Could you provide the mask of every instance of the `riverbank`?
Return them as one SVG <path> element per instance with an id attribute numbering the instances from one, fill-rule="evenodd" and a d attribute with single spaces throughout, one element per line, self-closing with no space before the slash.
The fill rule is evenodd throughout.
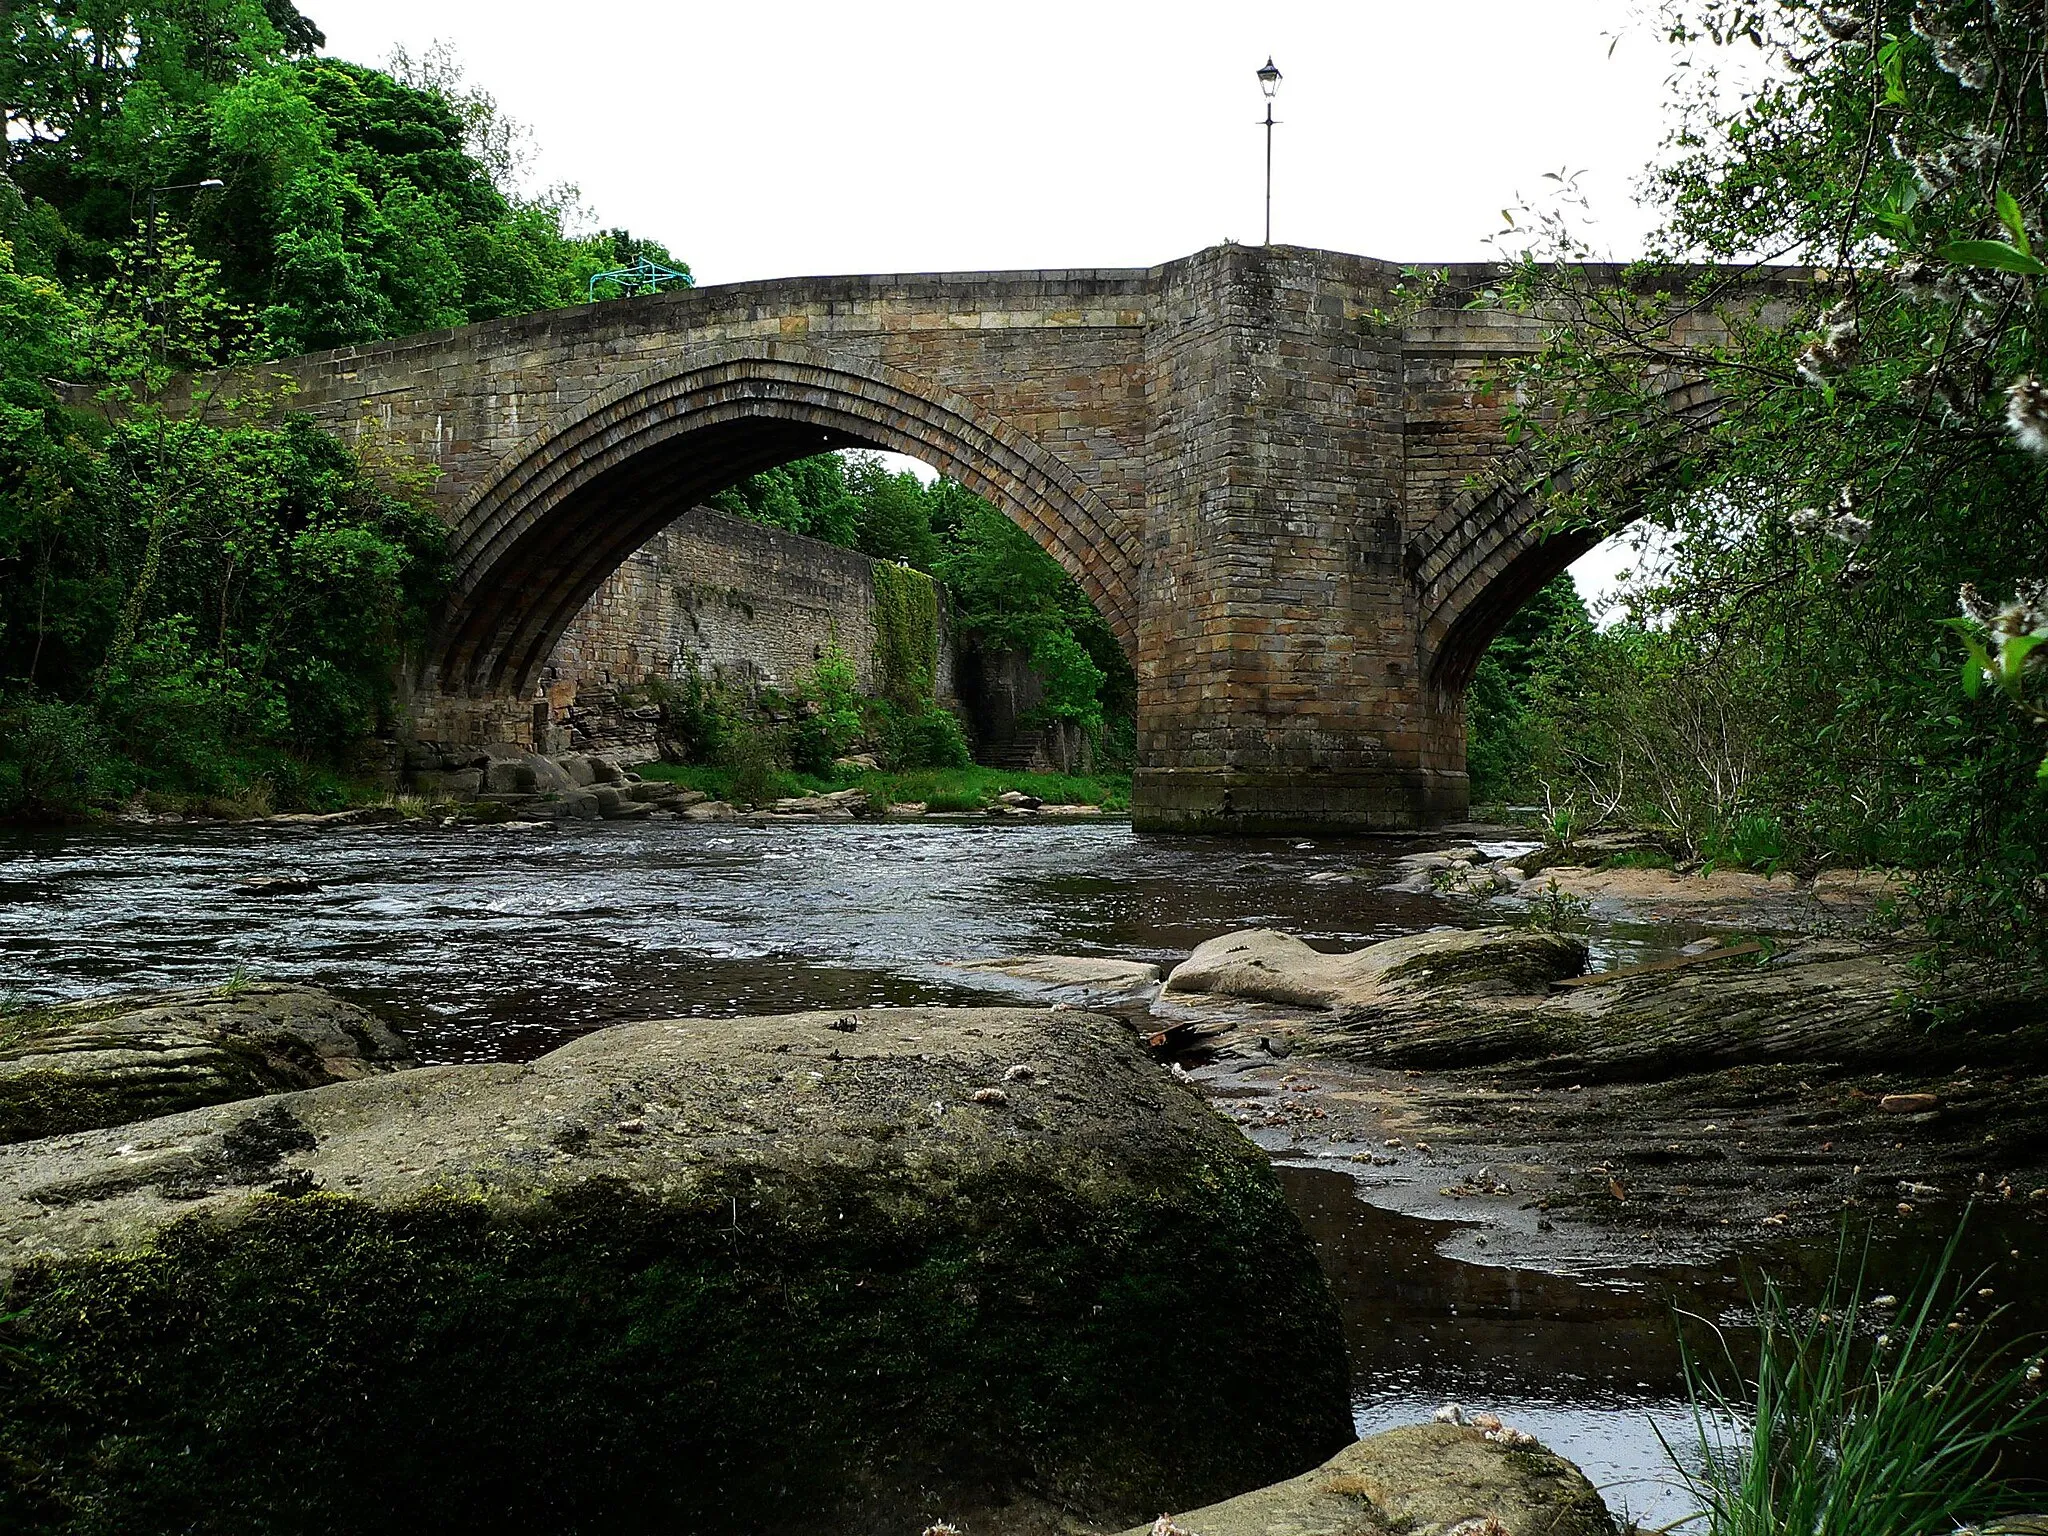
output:
<path id="1" fill-rule="evenodd" d="M 764 805 L 780 800 L 857 791 L 875 805 L 921 805 L 931 813 L 972 813 L 1003 802 L 1004 795 L 1021 795 L 1048 805 L 1087 805 L 1112 813 L 1129 811 L 1130 775 L 1105 774 L 1089 776 L 1026 772 L 980 766 L 889 771 L 876 766 L 849 763 L 826 777 L 779 770 L 768 776 L 767 792 L 758 803 Z M 647 780 L 673 783 L 730 803 L 745 803 L 737 788 L 740 770 L 716 765 L 645 763 L 634 770 Z"/>
<path id="2" fill-rule="evenodd" d="M 982 767 L 890 771 L 865 763 L 843 763 L 827 776 L 776 770 L 763 777 L 720 765 L 645 763 L 629 769 L 603 757 L 576 755 L 560 758 L 502 752 L 481 755 L 482 766 L 416 771 L 402 790 L 373 779 L 321 776 L 316 791 L 280 799 L 271 781 L 259 780 L 230 795 L 139 792 L 127 800 L 48 816 L 14 818 L 16 827 L 274 825 L 303 827 L 488 825 L 520 820 L 599 819 L 715 807 L 697 820 L 750 815 L 837 817 L 842 813 L 902 818 L 956 814 L 1122 814 L 1129 808 L 1129 775 L 1077 776 Z M 582 793 L 608 787 L 623 793 L 583 804 Z"/>
<path id="3" fill-rule="evenodd" d="M 2027 967 L 1977 967 L 1968 976 L 1929 971 L 1911 946 L 1782 933 L 1773 942 L 1697 940 L 1674 958 L 1584 975 L 1584 941 L 1521 928 L 1420 935 L 1333 958 L 1277 935 L 1245 934 L 1203 946 L 1169 977 L 1151 1012 L 1186 1047 L 1188 1072 L 1269 1153 L 1347 1172 L 1365 1199 L 1386 1209 L 1468 1224 L 1451 1246 L 1469 1259 L 1567 1270 L 1708 1259 L 1763 1240 L 1825 1240 L 1846 1215 L 1911 1232 L 1952 1228 L 1966 1201 L 2048 1219 L 2048 982 Z"/>

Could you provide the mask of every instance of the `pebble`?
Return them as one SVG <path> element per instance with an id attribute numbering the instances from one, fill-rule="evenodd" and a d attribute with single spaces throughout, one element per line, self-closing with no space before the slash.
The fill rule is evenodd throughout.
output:
<path id="1" fill-rule="evenodd" d="M 1001 1106 L 1008 1104 L 1008 1095 L 1003 1089 L 996 1087 L 985 1087 L 975 1091 L 972 1097 L 974 1102 L 985 1105 Z"/>
<path id="2" fill-rule="evenodd" d="M 1004 1076 L 1005 1081 L 1014 1082 L 1027 1082 L 1032 1080 L 1036 1077 L 1035 1069 L 1029 1065 L 1020 1063 L 1012 1066 L 1005 1071 Z"/>
<path id="3" fill-rule="evenodd" d="M 1878 1107 L 1882 1112 L 1894 1114 L 1912 1114 L 1925 1112 L 1938 1108 L 1941 1101 L 1937 1095 L 1929 1093 L 1886 1094 L 1879 1101 Z"/>

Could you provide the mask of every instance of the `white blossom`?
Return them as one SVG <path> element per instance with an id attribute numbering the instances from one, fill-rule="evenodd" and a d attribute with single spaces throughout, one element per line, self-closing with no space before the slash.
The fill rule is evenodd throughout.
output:
<path id="1" fill-rule="evenodd" d="M 2028 374 L 2018 379 L 2008 388 L 2006 418 L 2010 430 L 2021 446 L 2032 452 L 2048 452 L 2048 385 Z"/>
<path id="2" fill-rule="evenodd" d="M 1913 31 L 1928 43 L 1936 65 L 1970 89 L 1983 89 L 1992 82 L 1992 71 L 1984 50 L 1980 24 L 1975 19 L 1951 17 L 1943 5 L 1925 0 L 1914 7 L 1911 24 Z"/>
<path id="3" fill-rule="evenodd" d="M 1843 300 L 1819 316 L 1822 334 L 1802 351 L 1796 361 L 1799 373 L 1817 386 L 1823 384 L 1857 362 L 1861 348 L 1860 332 L 1851 300 Z"/>
<path id="4" fill-rule="evenodd" d="M 2006 603 L 1994 605 L 1982 596 L 1973 583 L 1963 583 L 1958 596 L 1963 615 L 1984 628 L 1992 648 L 1996 651 L 2001 673 L 2010 674 L 2004 658 L 2011 643 L 2025 638 L 2032 644 L 2048 640 L 2048 581 L 2038 580 L 2020 584 Z M 2048 645 L 2032 651 L 2026 657 L 2027 665 L 2039 666 L 2048 654 Z"/>

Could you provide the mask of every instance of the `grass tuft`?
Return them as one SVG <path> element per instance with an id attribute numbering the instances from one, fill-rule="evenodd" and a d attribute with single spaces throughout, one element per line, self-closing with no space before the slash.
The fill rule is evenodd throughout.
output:
<path id="1" fill-rule="evenodd" d="M 1697 1471 L 1672 1454 L 1703 1513 L 1684 1528 L 1711 1536 L 1945 1536 L 2019 1513 L 2021 1495 L 2000 1475 L 2001 1453 L 2048 1420 L 2038 1360 L 2022 1344 L 1993 1342 L 1980 1300 L 1985 1277 L 1956 1279 L 1960 1227 L 1931 1276 L 1892 1309 L 1864 1304 L 1864 1263 L 1850 1267 L 1845 1244 L 1825 1299 L 1817 1309 L 1798 1309 L 1768 1280 L 1758 1305 L 1760 1336 L 1755 1378 L 1747 1380 L 1717 1327 L 1721 1363 L 1739 1387 L 1725 1389 L 1688 1348 L 1686 1370 L 1700 1452 Z"/>

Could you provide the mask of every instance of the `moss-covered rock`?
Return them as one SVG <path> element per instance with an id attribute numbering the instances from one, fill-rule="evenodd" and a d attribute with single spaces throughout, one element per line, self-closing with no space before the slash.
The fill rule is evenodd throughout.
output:
<path id="1" fill-rule="evenodd" d="M 1487 1439 L 1479 1428 L 1433 1424 L 1389 1431 L 1354 1443 L 1323 1465 L 1301 1476 L 1174 1518 L 1173 1523 L 1198 1536 L 1476 1536 L 1612 1536 L 1614 1523 L 1598 1493 L 1573 1464 L 1534 1444 L 1509 1446 Z M 1124 1536 L 1151 1536 L 1149 1524 Z"/>
<path id="2" fill-rule="evenodd" d="M 12 1142 L 127 1122 L 198 1106 L 309 1088 L 415 1065 L 408 1047 L 386 1024 L 355 1005 L 318 989 L 279 984 L 251 984 L 240 987 L 128 994 L 0 1016 L 0 1142 Z"/>
<path id="3" fill-rule="evenodd" d="M 0 1150 L 0 1310 L 17 1314 L 0 1332 L 0 1529 L 58 1531 L 619 1531 L 903 1533 L 948 1516 L 978 1533 L 1055 1531 L 1073 1519 L 1101 1529 L 1228 1495 L 1312 1465 L 1349 1438 L 1346 1371 L 1335 1307 L 1264 1159 L 1141 1052 L 1122 1024 L 1078 1012 L 894 1010 L 620 1026 L 529 1064 L 432 1068 Z"/>
<path id="4" fill-rule="evenodd" d="M 1338 955 L 1319 952 L 1298 938 L 1273 930 L 1249 930 L 1206 941 L 1168 976 L 1162 1002 L 1184 1005 L 1199 996 L 1324 1009 L 1356 1009 L 1454 988 L 1473 996 L 1544 994 L 1552 981 L 1580 973 L 1587 960 L 1586 944 L 1576 937 L 1529 929 L 1496 927 L 1471 930 L 1447 929 L 1409 935 Z"/>

